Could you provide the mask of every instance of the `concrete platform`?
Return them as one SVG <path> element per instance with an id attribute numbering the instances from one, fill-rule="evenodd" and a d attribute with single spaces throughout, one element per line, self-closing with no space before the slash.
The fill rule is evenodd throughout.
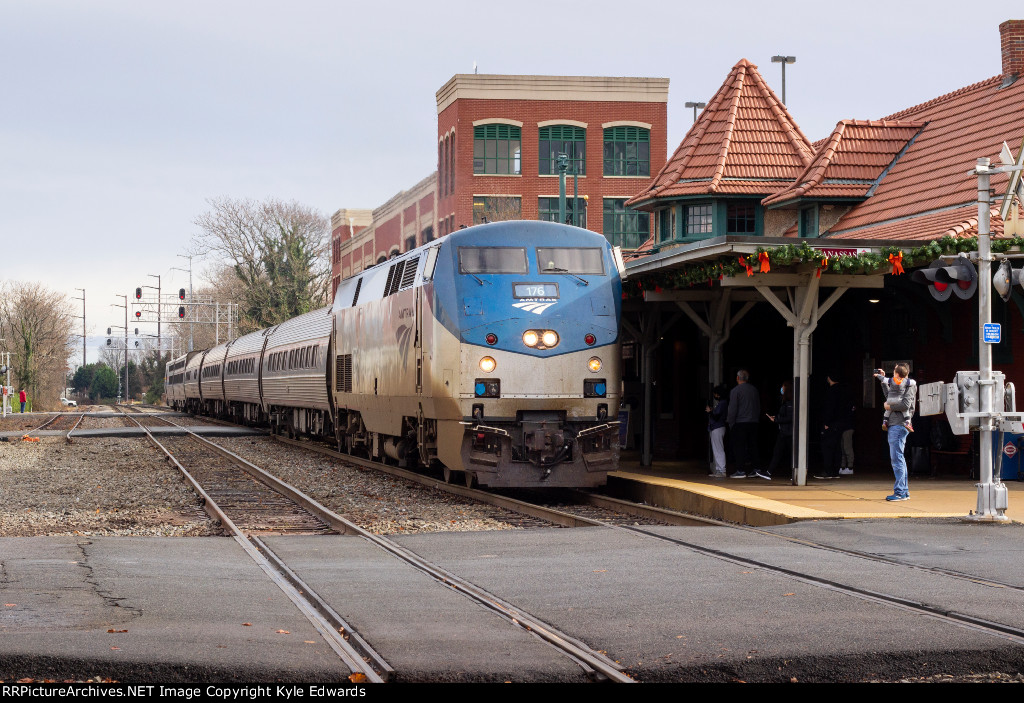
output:
<path id="1" fill-rule="evenodd" d="M 755 526 L 779 525 L 805 520 L 885 518 L 940 518 L 965 516 L 977 507 L 976 481 L 965 477 L 909 478 L 910 501 L 889 503 L 884 498 L 892 493 L 893 481 L 891 474 L 861 472 L 827 481 L 809 479 L 806 486 L 793 486 L 789 480 L 739 479 L 713 479 L 706 476 L 706 468 L 697 462 L 656 462 L 650 467 L 640 467 L 638 460 L 627 457 L 620 464 L 621 470 L 609 474 L 609 488 L 618 494 L 659 506 Z M 1024 522 L 1024 483 L 1008 480 L 1009 508 L 1006 513 L 1013 521 Z"/>

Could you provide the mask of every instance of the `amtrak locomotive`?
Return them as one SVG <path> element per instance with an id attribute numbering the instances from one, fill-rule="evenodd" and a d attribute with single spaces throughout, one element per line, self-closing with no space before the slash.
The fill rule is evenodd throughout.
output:
<path id="1" fill-rule="evenodd" d="M 173 407 L 258 424 L 269 424 L 275 431 L 326 438 L 345 451 L 406 465 L 442 466 L 446 479 L 497 487 L 600 486 L 618 463 L 616 414 L 620 398 L 621 258 L 602 235 L 569 226 L 546 222 L 510 221 L 463 229 L 343 280 L 330 309 L 325 308 L 219 346 L 175 359 L 167 367 L 166 394 Z"/>

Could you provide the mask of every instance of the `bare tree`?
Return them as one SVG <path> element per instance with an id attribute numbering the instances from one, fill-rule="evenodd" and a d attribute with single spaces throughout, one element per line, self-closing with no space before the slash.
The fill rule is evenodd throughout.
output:
<path id="1" fill-rule="evenodd" d="M 0 336 L 7 351 L 11 352 L 12 372 L 17 385 L 28 392 L 36 408 L 55 408 L 65 388 L 70 359 L 77 347 L 77 339 L 73 335 L 74 320 L 69 300 L 62 294 L 48 289 L 38 283 L 24 282 L 7 282 L 0 285 Z"/>
<path id="2" fill-rule="evenodd" d="M 329 299 L 330 273 L 330 232 L 328 219 L 321 213 L 298 203 L 269 199 L 261 202 L 223 198 L 208 201 L 211 209 L 193 221 L 201 230 L 193 240 L 195 254 L 208 257 L 214 273 L 210 280 L 216 290 L 230 293 L 240 307 L 241 329 L 245 331 L 276 324 L 325 304 Z"/>

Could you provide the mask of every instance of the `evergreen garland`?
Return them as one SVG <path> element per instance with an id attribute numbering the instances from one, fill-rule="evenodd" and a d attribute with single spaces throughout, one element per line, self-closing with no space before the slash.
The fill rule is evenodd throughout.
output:
<path id="1" fill-rule="evenodd" d="M 758 276 L 767 259 L 767 267 L 784 266 L 806 263 L 816 263 L 822 273 L 843 274 L 871 274 L 887 268 L 892 272 L 902 273 L 904 268 L 924 265 L 944 255 L 952 255 L 975 251 L 977 247 L 977 237 L 955 237 L 948 235 L 906 252 L 896 246 L 882 246 L 879 253 L 865 253 L 827 258 L 821 250 L 813 248 L 808 241 L 769 248 L 757 248 L 753 254 L 739 256 L 733 255 L 723 256 L 711 261 L 689 264 L 682 268 L 637 275 L 635 286 L 631 283 L 625 287 L 629 297 L 641 297 L 644 291 L 656 291 L 701 286 L 709 287 L 723 276 L 743 275 Z M 991 239 L 992 253 L 1004 253 L 1013 248 L 1024 248 L 1024 237 Z"/>

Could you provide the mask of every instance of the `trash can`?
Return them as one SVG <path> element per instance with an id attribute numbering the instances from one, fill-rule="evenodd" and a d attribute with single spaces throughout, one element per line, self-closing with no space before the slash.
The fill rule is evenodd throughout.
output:
<path id="1" fill-rule="evenodd" d="M 993 435 L 993 470 L 999 460 L 1000 450 L 1002 455 L 1002 464 L 1000 476 L 1001 480 L 1019 480 L 1024 479 L 1024 434 L 1004 434 L 1001 448 L 999 444 L 999 435 L 996 431 Z"/>

